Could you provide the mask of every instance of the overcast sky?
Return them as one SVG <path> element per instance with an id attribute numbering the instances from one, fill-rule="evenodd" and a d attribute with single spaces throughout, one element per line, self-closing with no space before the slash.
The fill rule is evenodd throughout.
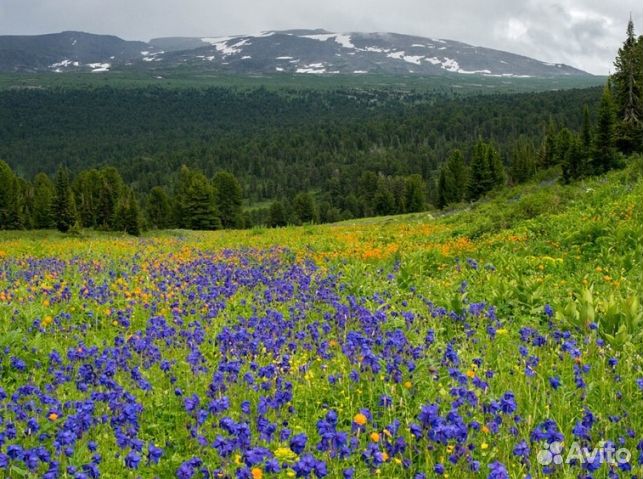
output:
<path id="1" fill-rule="evenodd" d="M 643 2 L 639 0 L 460 0 L 441 1 L 427 0 L 256 0 L 179 0 L 0 0 L 0 34 L 35 34 L 74 30 L 117 35 L 127 39 L 145 40 L 162 36 L 211 36 L 255 33 L 260 31 L 295 28 L 323 28 L 338 32 L 361 31 L 385 31 L 451 39 L 526 55 L 544 61 L 565 63 L 598 74 L 607 74 L 611 67 L 614 56 L 624 37 L 627 20 L 631 11 L 639 33 L 643 22 Z"/>

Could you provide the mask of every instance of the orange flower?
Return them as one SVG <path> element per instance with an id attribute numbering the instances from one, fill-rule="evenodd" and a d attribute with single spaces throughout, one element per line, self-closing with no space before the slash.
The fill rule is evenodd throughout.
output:
<path id="1" fill-rule="evenodd" d="M 59 417 L 57 413 L 53 412 L 52 412 L 48 415 L 48 419 L 51 421 L 56 421 Z"/>
<path id="2" fill-rule="evenodd" d="M 375 432 L 372 432 L 370 435 L 370 437 L 371 441 L 375 442 L 379 442 L 380 438 L 380 437 L 379 433 Z"/>
<path id="3" fill-rule="evenodd" d="M 360 413 L 359 413 L 354 416 L 353 421 L 360 426 L 362 426 L 366 424 L 368 420 L 367 421 L 367 417 L 364 414 Z"/>
<path id="4" fill-rule="evenodd" d="M 257 467 L 255 467 L 251 469 L 252 478 L 255 479 L 262 479 L 263 477 L 263 473 L 261 469 Z"/>

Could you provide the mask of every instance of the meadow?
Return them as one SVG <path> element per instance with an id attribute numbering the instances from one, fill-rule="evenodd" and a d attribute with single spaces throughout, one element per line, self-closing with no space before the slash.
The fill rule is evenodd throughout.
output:
<path id="1" fill-rule="evenodd" d="M 544 177 L 528 184 L 496 193 L 487 201 L 438 214 L 424 213 L 315 226 L 212 232 L 162 231 L 135 238 L 98 232 L 72 236 L 49 232 L 2 232 L 0 240 L 0 477 L 23 478 L 322 478 L 510 478 L 641 477 L 643 460 L 643 383 L 641 282 L 643 267 L 643 161 L 638 159 L 623 170 L 564 186 Z M 628 462 L 600 460 L 542 464 L 543 451 L 558 443 L 594 448 L 601 443 L 631 452 Z"/>

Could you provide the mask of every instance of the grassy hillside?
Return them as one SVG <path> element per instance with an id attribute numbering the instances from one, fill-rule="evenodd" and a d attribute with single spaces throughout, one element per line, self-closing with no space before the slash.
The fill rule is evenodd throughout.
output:
<path id="1" fill-rule="evenodd" d="M 184 231 L 152 232 L 139 239 L 90 233 L 76 238 L 49 232 L 0 234 L 0 346 L 5 352 L 0 361 L 0 408 L 6 440 L 0 444 L 0 475 L 41 478 L 46 470 L 60 470 L 60 477 L 73 477 L 74 471 L 99 469 L 102 477 L 201 477 L 202 471 L 224 477 L 440 477 L 530 477 L 576 477 L 584 470 L 578 465 L 544 465 L 537 462 L 544 443 L 577 441 L 591 448 L 600 441 L 611 441 L 634 454 L 626 465 L 596 464 L 595 478 L 630 467 L 633 474 L 641 474 L 637 448 L 643 435 L 643 386 L 641 280 L 643 249 L 643 159 L 637 158 L 624 170 L 567 186 L 544 180 L 502 192 L 489 200 L 439 217 L 428 213 L 319 226 L 200 233 Z"/>

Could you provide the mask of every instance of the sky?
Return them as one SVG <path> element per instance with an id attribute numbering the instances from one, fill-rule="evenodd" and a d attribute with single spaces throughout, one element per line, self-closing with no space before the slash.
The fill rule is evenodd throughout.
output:
<path id="1" fill-rule="evenodd" d="M 323 28 L 333 32 L 391 32 L 449 39 L 524 55 L 552 63 L 565 63 L 595 74 L 609 74 L 616 52 L 624 39 L 627 22 L 631 12 L 638 34 L 643 30 L 643 2 L 639 0 L 452 0 L 448 1 L 418 0 L 255 0 L 0 0 L 0 35 L 42 34 L 70 30 L 116 35 L 129 40 L 145 40 L 165 36 L 218 36 L 297 28 Z"/>

